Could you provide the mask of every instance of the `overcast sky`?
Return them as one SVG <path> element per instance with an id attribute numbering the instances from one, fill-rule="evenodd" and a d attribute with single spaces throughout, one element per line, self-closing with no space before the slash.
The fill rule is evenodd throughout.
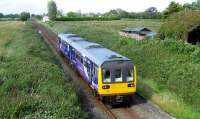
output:
<path id="1" fill-rule="evenodd" d="M 61 9 L 66 13 L 70 11 L 80 11 L 83 13 L 93 12 L 97 13 L 98 12 L 103 13 L 108 11 L 111 9 L 113 9 L 120 8 L 130 12 L 134 12 L 143 11 L 148 8 L 152 6 L 156 7 L 159 11 L 161 11 L 165 9 L 172 0 L 55 0 L 55 1 L 57 4 L 58 9 Z M 50 0 L 0 0 L 0 13 L 8 14 L 11 13 L 19 13 L 23 11 L 27 11 L 31 13 L 39 14 L 46 13 L 47 11 L 47 2 Z M 181 3 L 179 4 L 190 3 L 195 1 L 197 0 L 173 0 L 176 2 Z"/>

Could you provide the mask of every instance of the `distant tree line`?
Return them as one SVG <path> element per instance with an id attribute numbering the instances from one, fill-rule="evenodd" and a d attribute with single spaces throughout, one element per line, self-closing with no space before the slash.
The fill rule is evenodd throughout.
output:
<path id="1" fill-rule="evenodd" d="M 81 13 L 80 11 L 78 12 L 68 12 L 67 14 L 63 14 L 63 11 L 61 10 L 57 10 L 56 4 L 54 1 L 50 1 L 48 5 L 49 12 L 48 13 L 49 16 L 51 20 L 71 20 L 69 19 L 75 20 L 75 18 L 80 19 L 87 18 L 83 20 L 85 20 L 88 18 L 93 18 L 91 17 L 98 18 L 98 17 L 105 18 L 116 18 L 120 19 L 122 18 L 141 19 L 164 19 L 168 18 L 171 14 L 182 11 L 195 10 L 200 10 L 200 0 L 197 0 L 197 1 L 190 4 L 191 3 L 186 3 L 183 5 L 180 4 L 173 1 L 172 1 L 164 11 L 160 12 L 158 11 L 156 7 L 151 7 L 147 9 L 143 12 L 128 12 L 124 10 L 120 9 L 114 9 L 109 11 L 105 13 Z M 63 17 L 65 18 L 62 18 Z"/>
<path id="2" fill-rule="evenodd" d="M 8 14 L 4 15 L 3 13 L 0 13 L 0 18 L 19 18 L 21 16 L 18 14 Z"/>
<path id="3" fill-rule="evenodd" d="M 124 10 L 120 9 L 114 9 L 109 11 L 105 13 L 81 13 L 80 11 L 76 12 L 69 12 L 66 14 L 64 14 L 62 10 L 58 10 L 57 7 L 56 3 L 52 0 L 51 0 L 48 2 L 47 9 L 48 7 L 48 12 L 47 14 L 39 15 L 34 14 L 30 15 L 31 14 L 27 12 L 23 12 L 20 14 L 8 14 L 4 15 L 3 13 L 0 13 L 0 19 L 3 18 L 8 18 L 13 19 L 17 18 L 23 21 L 24 21 L 28 20 L 31 16 L 36 18 L 38 19 L 42 19 L 43 16 L 48 15 L 51 21 L 52 20 L 76 20 L 75 18 L 77 18 L 77 20 L 86 20 L 99 19 L 99 20 L 114 19 L 128 18 L 135 19 L 159 19 L 163 18 L 164 19 L 168 18 L 171 14 L 181 11 L 196 10 L 200 10 L 200 0 L 195 1 L 197 2 L 190 3 L 186 3 L 183 5 L 180 4 L 173 1 L 172 1 L 164 11 L 160 12 L 158 11 L 156 7 L 151 7 L 147 9 L 143 12 L 128 12 Z"/>
<path id="4" fill-rule="evenodd" d="M 120 9 L 115 9 L 108 11 L 110 12 L 102 13 L 89 13 L 73 12 L 69 12 L 65 15 L 61 15 L 58 17 L 63 17 L 63 16 L 71 18 L 92 17 L 98 18 L 96 17 L 105 18 L 119 18 L 117 19 L 125 18 L 142 19 L 160 19 L 161 17 L 161 13 L 157 11 L 158 10 L 154 7 L 152 7 L 148 8 L 145 12 L 128 12 L 124 10 Z"/>
<path id="5" fill-rule="evenodd" d="M 0 19 L 3 20 L 20 20 L 25 21 L 29 19 L 30 17 L 30 13 L 26 12 L 22 12 L 19 14 L 9 14 L 5 15 L 2 13 L 0 13 Z"/>
<path id="6" fill-rule="evenodd" d="M 120 18 L 116 17 L 61 17 L 54 19 L 57 21 L 93 21 L 91 20 L 100 21 L 105 21 L 116 20 L 120 20 Z"/>

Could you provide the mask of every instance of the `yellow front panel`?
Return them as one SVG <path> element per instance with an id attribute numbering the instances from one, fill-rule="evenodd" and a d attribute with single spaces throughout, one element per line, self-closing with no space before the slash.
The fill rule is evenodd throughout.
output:
<path id="1" fill-rule="evenodd" d="M 102 71 L 101 66 L 98 70 L 98 90 L 99 94 L 103 96 L 108 95 L 125 95 L 132 94 L 136 92 L 136 70 L 134 65 L 134 82 L 131 83 L 134 84 L 134 87 L 128 87 L 128 84 L 132 84 L 130 83 L 119 83 L 103 84 L 102 82 Z M 108 85 L 111 87 L 108 89 L 102 89 L 102 86 L 104 85 Z"/>
<path id="2" fill-rule="evenodd" d="M 100 95 L 123 95 L 134 94 L 132 93 L 136 92 L 136 88 L 134 87 L 128 87 L 128 83 L 121 83 L 117 84 L 109 84 L 110 88 L 108 89 L 102 89 L 102 85 L 100 88 L 99 86 L 99 91 Z"/>

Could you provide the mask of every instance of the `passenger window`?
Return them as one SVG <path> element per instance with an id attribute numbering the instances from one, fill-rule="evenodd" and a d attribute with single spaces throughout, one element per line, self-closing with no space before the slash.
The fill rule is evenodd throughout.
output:
<path id="1" fill-rule="evenodd" d="M 121 69 L 117 69 L 116 71 L 115 69 L 115 82 L 122 82 L 122 73 Z"/>
<path id="2" fill-rule="evenodd" d="M 127 74 L 126 78 L 127 82 L 129 82 L 133 81 L 133 70 L 129 69 L 128 71 L 127 69 Z"/>
<path id="3" fill-rule="evenodd" d="M 76 52 L 76 57 L 83 65 L 83 58 L 80 53 Z"/>
<path id="4" fill-rule="evenodd" d="M 68 47 L 67 48 L 69 52 L 69 50 L 70 49 L 69 45 L 67 45 Z"/>
<path id="5" fill-rule="evenodd" d="M 104 77 L 103 80 L 104 83 L 110 83 L 111 81 L 110 71 L 108 70 L 103 70 Z"/>

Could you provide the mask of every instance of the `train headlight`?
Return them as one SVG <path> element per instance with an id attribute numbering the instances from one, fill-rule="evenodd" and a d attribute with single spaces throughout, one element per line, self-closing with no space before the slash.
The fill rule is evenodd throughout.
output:
<path id="1" fill-rule="evenodd" d="M 109 89 L 111 87 L 109 85 L 106 85 L 102 86 L 102 89 Z"/>
<path id="2" fill-rule="evenodd" d="M 134 87 L 136 85 L 132 84 L 128 84 L 128 87 Z"/>

